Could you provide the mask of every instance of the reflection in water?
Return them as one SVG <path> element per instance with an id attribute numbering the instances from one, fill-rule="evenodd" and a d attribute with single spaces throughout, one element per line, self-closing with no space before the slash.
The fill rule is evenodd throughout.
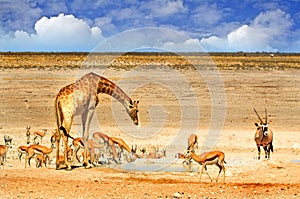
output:
<path id="1" fill-rule="evenodd" d="M 163 159 L 138 159 L 135 161 L 131 163 L 117 164 L 109 165 L 109 167 L 121 169 L 125 170 L 140 171 L 149 171 L 154 172 L 152 171 L 163 172 L 189 172 L 187 171 L 193 172 L 197 172 L 199 167 L 200 166 L 196 164 L 192 164 L 189 168 L 188 166 L 184 166 L 182 163 L 183 160 L 176 160 L 170 161 L 170 160 L 166 158 L 161 158 Z"/>
<path id="2" fill-rule="evenodd" d="M 300 160 L 291 160 L 292 163 L 300 163 Z"/>

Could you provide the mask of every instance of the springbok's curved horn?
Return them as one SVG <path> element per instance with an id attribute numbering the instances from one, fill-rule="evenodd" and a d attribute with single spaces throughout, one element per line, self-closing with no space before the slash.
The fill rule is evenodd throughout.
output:
<path id="1" fill-rule="evenodd" d="M 263 124 L 263 122 L 256 110 L 257 109 L 253 108 L 261 123 Z"/>
<path id="2" fill-rule="evenodd" d="M 265 106 L 265 121 L 266 125 L 268 123 L 268 119 L 267 110 Z"/>

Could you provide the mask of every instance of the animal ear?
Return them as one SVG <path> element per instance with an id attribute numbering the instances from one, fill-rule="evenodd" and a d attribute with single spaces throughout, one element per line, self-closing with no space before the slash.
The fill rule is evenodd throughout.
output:
<path id="1" fill-rule="evenodd" d="M 259 126 L 258 123 L 254 123 L 257 128 Z"/>

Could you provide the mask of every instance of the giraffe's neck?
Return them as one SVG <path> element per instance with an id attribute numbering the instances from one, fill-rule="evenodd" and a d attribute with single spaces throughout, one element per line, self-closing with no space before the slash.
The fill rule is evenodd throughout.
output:
<path id="1" fill-rule="evenodd" d="M 132 103 L 132 101 L 124 91 L 112 82 L 109 80 L 103 77 L 100 77 L 98 84 L 97 93 L 105 93 L 112 96 L 113 97 L 126 107 L 130 104 Z"/>

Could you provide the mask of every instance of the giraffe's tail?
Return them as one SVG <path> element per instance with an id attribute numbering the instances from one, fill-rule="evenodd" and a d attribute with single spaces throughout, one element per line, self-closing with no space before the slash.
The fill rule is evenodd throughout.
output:
<path id="1" fill-rule="evenodd" d="M 57 124 L 57 128 L 60 128 L 62 124 L 63 115 L 62 115 L 60 103 L 58 99 L 56 97 L 55 104 L 55 108 L 56 118 Z"/>
<path id="2" fill-rule="evenodd" d="M 70 135 L 68 133 L 64 127 L 62 126 L 60 126 L 59 130 L 62 130 L 65 136 L 66 136 L 74 140 L 74 138 Z"/>

